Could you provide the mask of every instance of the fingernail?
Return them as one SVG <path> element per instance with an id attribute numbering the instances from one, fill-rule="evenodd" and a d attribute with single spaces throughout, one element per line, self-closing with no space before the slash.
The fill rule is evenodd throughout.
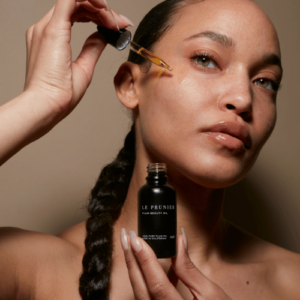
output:
<path id="1" fill-rule="evenodd" d="M 108 4 L 106 0 L 103 0 L 106 6 L 106 10 L 108 11 L 109 9 Z"/>
<path id="2" fill-rule="evenodd" d="M 186 235 L 184 227 L 181 227 L 181 232 L 183 236 L 184 241 L 185 249 L 188 250 L 188 244 L 187 235 Z"/>
<path id="3" fill-rule="evenodd" d="M 121 239 L 123 250 L 128 250 L 128 243 L 127 236 L 125 228 L 122 228 L 121 231 Z"/>
<path id="4" fill-rule="evenodd" d="M 134 23 L 129 19 L 125 16 L 120 14 L 118 15 L 126 22 L 132 26 L 134 26 Z"/>
<path id="5" fill-rule="evenodd" d="M 141 244 L 135 232 L 136 231 L 130 231 L 130 240 L 132 248 L 137 252 L 139 252 L 142 248 Z"/>
<path id="6" fill-rule="evenodd" d="M 112 10 L 110 10 L 110 12 L 113 18 L 115 23 L 116 23 L 117 31 L 120 31 L 119 25 L 117 20 Z"/>

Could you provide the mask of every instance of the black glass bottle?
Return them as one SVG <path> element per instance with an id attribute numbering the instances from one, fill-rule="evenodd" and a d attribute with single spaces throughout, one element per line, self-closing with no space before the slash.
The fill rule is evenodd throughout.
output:
<path id="1" fill-rule="evenodd" d="M 167 184 L 166 165 L 163 163 L 153 163 L 148 165 L 148 175 L 146 178 L 146 184 L 141 187 L 138 193 L 138 236 L 144 239 L 154 251 L 158 259 L 159 258 L 168 258 L 176 256 L 177 224 L 176 192 L 171 186 Z"/>

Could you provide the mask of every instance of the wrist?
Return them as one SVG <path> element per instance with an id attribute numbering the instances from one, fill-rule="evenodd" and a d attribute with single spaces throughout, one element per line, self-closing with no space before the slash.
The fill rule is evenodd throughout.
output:
<path id="1" fill-rule="evenodd" d="M 19 104 L 25 118 L 28 118 L 29 122 L 33 122 L 36 126 L 41 127 L 50 127 L 49 131 L 53 127 L 62 119 L 63 111 L 55 106 L 49 101 L 45 95 L 36 91 L 27 90 L 23 92 L 15 98 L 18 103 Z"/>
<path id="2" fill-rule="evenodd" d="M 0 107 L 0 139 L 1 143 L 0 152 L 0 165 L 1 165 L 25 146 L 41 137 L 51 130 L 61 119 L 61 114 L 55 113 L 46 99 L 44 99 L 37 93 L 27 91 L 1 106 Z"/>
<path id="3" fill-rule="evenodd" d="M 6 103 L 3 108 L 11 115 L 12 121 L 14 125 L 15 123 L 15 128 L 19 128 L 18 132 L 23 136 L 23 141 L 26 145 L 38 139 L 44 135 L 52 129 L 61 119 L 61 112 L 54 110 L 49 101 L 39 93 L 34 91 L 24 91 L 14 99 Z"/>

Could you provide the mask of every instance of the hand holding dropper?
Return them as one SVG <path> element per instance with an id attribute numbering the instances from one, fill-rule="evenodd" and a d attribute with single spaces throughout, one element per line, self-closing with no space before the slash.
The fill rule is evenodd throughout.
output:
<path id="1" fill-rule="evenodd" d="M 97 26 L 98 31 L 103 35 L 106 42 L 110 44 L 118 50 L 120 51 L 125 49 L 129 44 L 131 50 L 138 54 L 147 59 L 158 66 L 170 71 L 174 70 L 166 62 L 148 50 L 142 47 L 131 40 L 131 33 L 125 29 L 120 29 L 117 21 L 111 9 L 110 9 L 107 4 L 107 8 L 111 13 L 117 25 L 118 31 L 111 30 L 101 26 Z"/>

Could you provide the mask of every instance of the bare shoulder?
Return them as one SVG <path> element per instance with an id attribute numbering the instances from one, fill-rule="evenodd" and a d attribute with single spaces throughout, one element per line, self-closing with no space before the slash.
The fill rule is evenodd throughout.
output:
<path id="1" fill-rule="evenodd" d="M 278 296 L 280 295 L 279 299 L 295 300 L 300 298 L 300 287 L 299 283 L 300 273 L 300 255 L 298 254 L 273 244 L 264 241 L 265 247 L 265 261 L 267 266 L 268 266 L 270 277 L 272 280 L 273 286 L 277 291 Z"/>
<path id="2" fill-rule="evenodd" d="M 61 278 L 67 273 L 76 272 L 80 272 L 77 262 L 79 254 L 78 249 L 71 243 L 61 238 L 51 235 L 43 233 L 30 231 L 11 227 L 0 228 L 0 251 L 1 255 L 0 260 L 1 277 L 0 286 L 0 295 L 5 297 L 0 299 L 28 299 L 29 295 L 36 294 L 42 295 L 55 280 L 53 278 Z"/>
<path id="3" fill-rule="evenodd" d="M 83 255 L 85 251 L 85 246 L 84 242 L 87 235 L 86 228 L 86 221 L 79 223 L 69 228 L 68 228 L 57 235 L 57 237 L 58 237 L 70 243 L 76 247 L 82 254 Z"/>
<path id="4" fill-rule="evenodd" d="M 293 252 L 271 243 L 263 240 L 247 232 L 231 223 L 230 228 L 234 237 L 233 241 L 237 240 L 242 241 L 238 246 L 236 251 L 237 251 L 243 254 L 239 256 L 242 257 L 241 262 L 249 266 L 255 266 L 254 269 L 259 271 L 255 273 L 259 278 L 260 276 L 262 283 L 276 294 L 276 299 L 295 300 L 300 298 L 300 287 L 299 283 L 300 273 L 300 254 Z"/>

